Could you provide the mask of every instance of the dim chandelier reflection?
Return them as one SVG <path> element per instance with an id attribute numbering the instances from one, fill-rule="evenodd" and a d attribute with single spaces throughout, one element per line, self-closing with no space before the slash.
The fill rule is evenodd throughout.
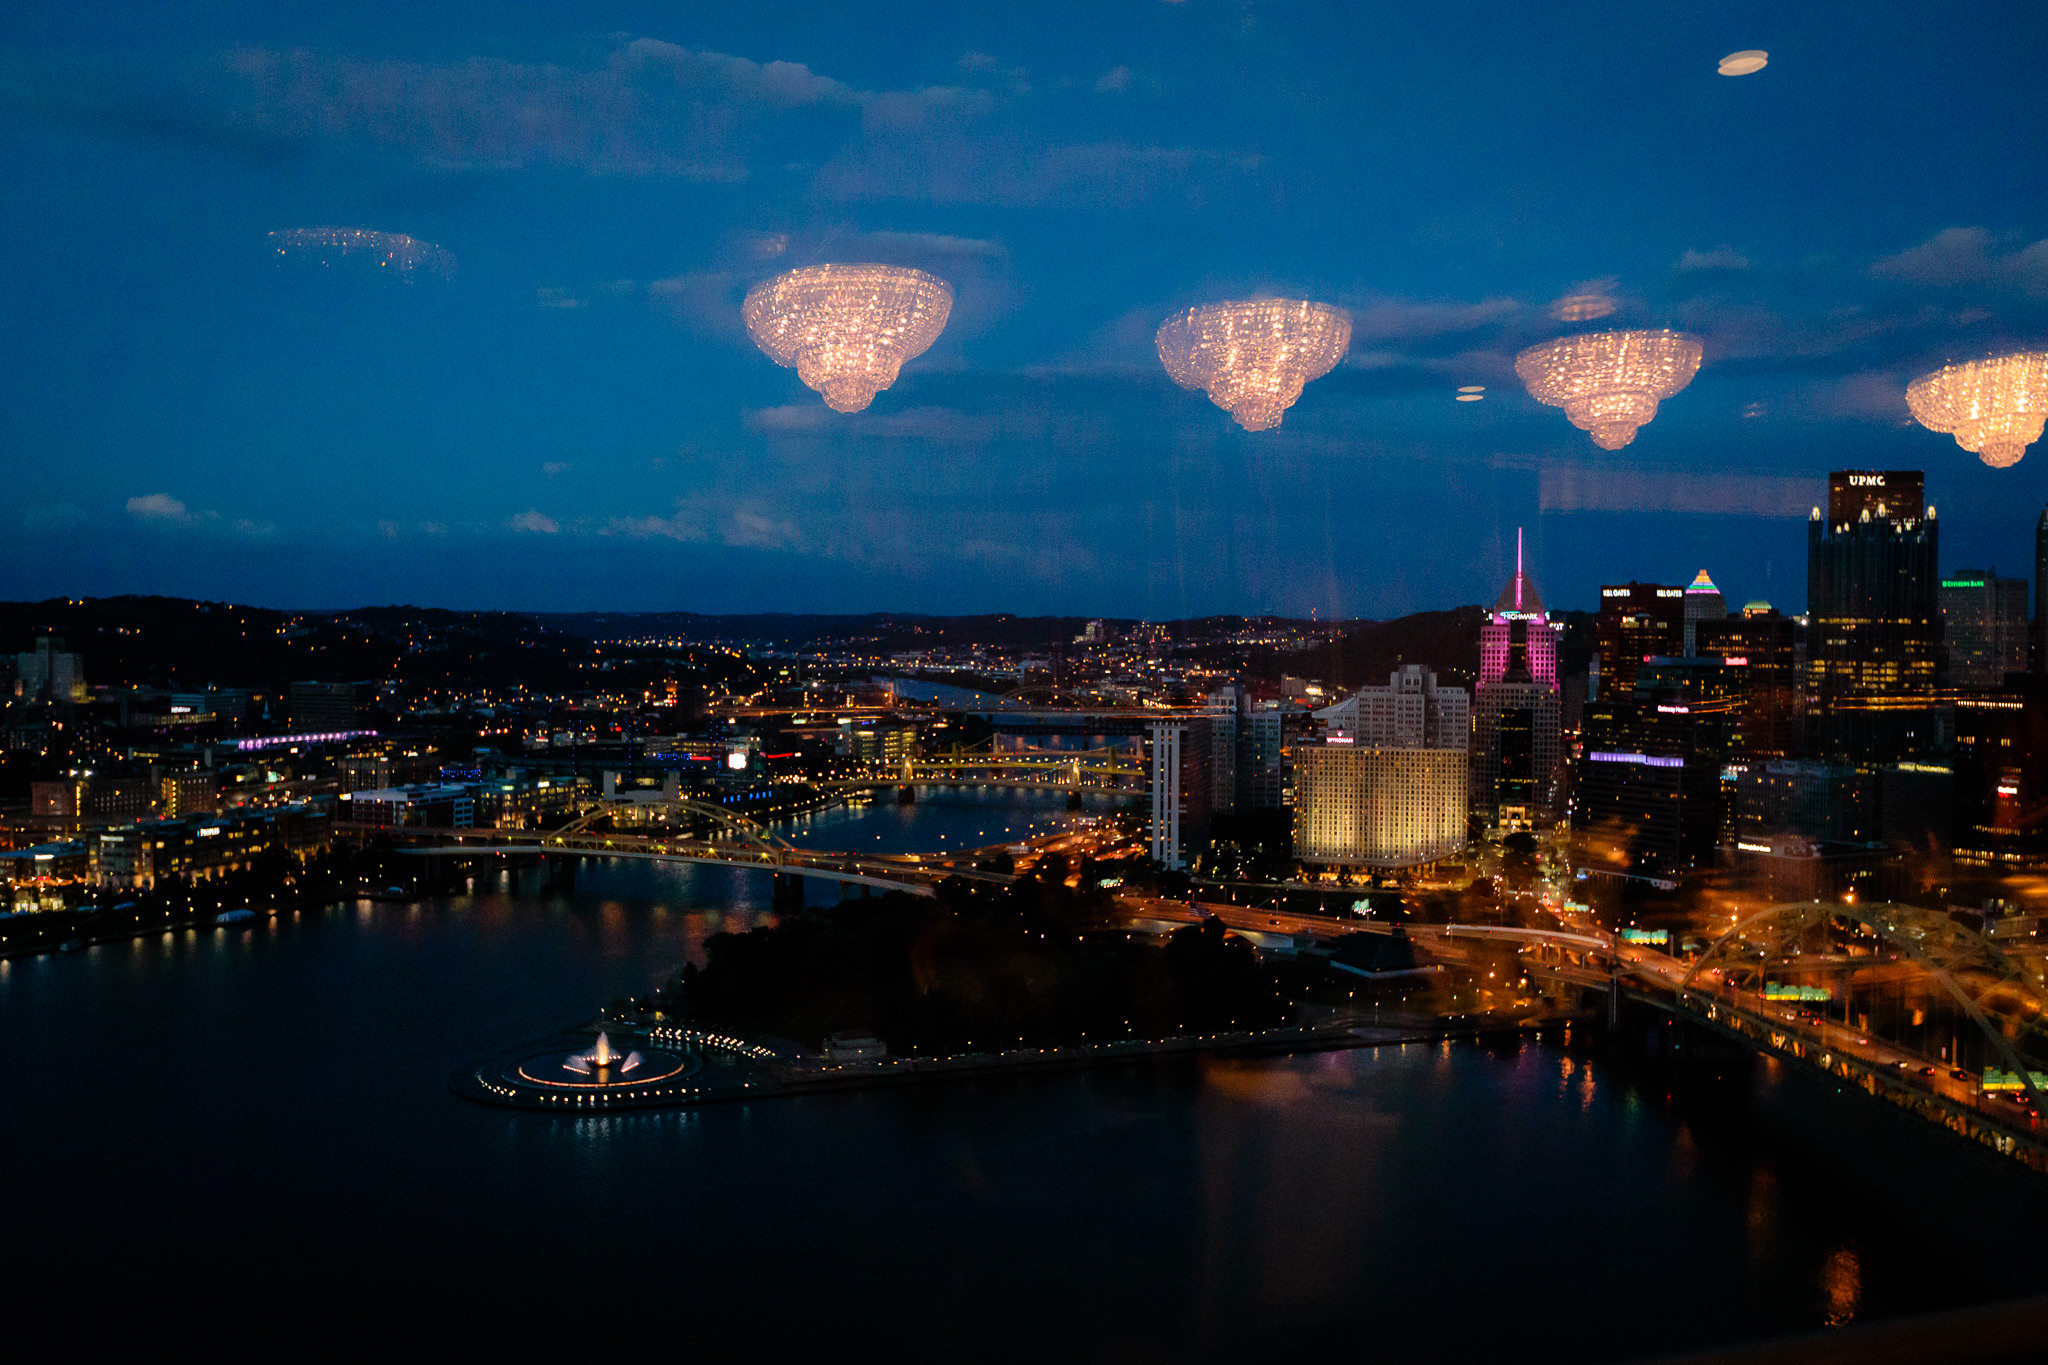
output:
<path id="1" fill-rule="evenodd" d="M 1979 454 L 1986 466 L 2007 468 L 2021 460 L 2027 446 L 2042 436 L 2048 409 L 2048 352 L 2032 351 L 1948 366 L 1912 381 L 1906 394 L 1913 417 L 1930 431 L 1952 433 L 1961 449 Z"/>
<path id="2" fill-rule="evenodd" d="M 893 384 L 903 363 L 928 349 L 947 323 L 954 296 L 951 284 L 920 270 L 876 264 L 825 264 L 790 271 L 754 287 L 742 302 L 746 328 L 757 345 L 780 365 L 795 367 L 803 384 L 821 393 L 833 410 L 849 414 L 868 408 L 877 392 Z"/>
<path id="3" fill-rule="evenodd" d="M 426 271 L 450 279 L 456 271 L 456 258 L 445 249 L 404 234 L 354 228 L 316 227 L 270 232 L 270 242 L 279 259 L 298 258 L 327 268 L 352 258 L 408 281 L 418 271 Z"/>
<path id="4" fill-rule="evenodd" d="M 1345 355 L 1352 335 L 1350 314 L 1327 304 L 1287 299 L 1261 299 L 1218 303 L 1192 308 L 1169 319 L 1156 334 L 1157 351 L 1169 374 L 1182 387 L 1203 389 L 1247 431 L 1266 430 L 1280 425 L 1284 411 L 1298 399 L 1306 382 L 1328 373 Z"/>

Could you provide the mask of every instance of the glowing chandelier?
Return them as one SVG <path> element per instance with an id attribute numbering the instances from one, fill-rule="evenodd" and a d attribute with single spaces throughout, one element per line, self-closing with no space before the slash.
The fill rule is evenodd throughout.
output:
<path id="1" fill-rule="evenodd" d="M 791 271 L 759 284 L 747 294 L 742 307 L 746 326 L 757 345 L 780 365 L 795 367 L 803 384 L 821 393 L 832 409 L 850 414 L 868 408 L 876 393 L 895 382 L 903 362 L 925 352 L 945 327 L 953 300 L 952 285 L 920 270 L 876 264 L 826 264 Z"/>
<path id="2" fill-rule="evenodd" d="M 1346 354 L 1352 333 L 1349 314 L 1333 306 L 1300 300 L 1261 299 L 1210 304 L 1190 309 L 1169 319 L 1156 334 L 1157 351 L 1170 376 L 1184 388 L 1201 388 L 1247 431 L 1267 430 L 1280 424 L 1284 411 L 1298 399 L 1306 382 L 1328 373 Z"/>
<path id="3" fill-rule="evenodd" d="M 1907 402 L 1914 418 L 1933 432 L 1953 433 L 1959 447 L 1977 454 L 1989 467 L 2004 468 L 2019 462 L 2027 446 L 2042 436 L 2048 413 L 2048 351 L 2017 353 L 1980 361 L 1950 365 L 1913 381 L 1907 389 Z"/>
<path id="4" fill-rule="evenodd" d="M 1703 351 L 1698 338 L 1668 330 L 1630 330 L 1579 334 L 1532 346 L 1518 355 L 1515 368 L 1533 397 L 1548 405 L 1562 407 L 1573 424 L 1589 432 L 1595 445 L 1607 450 L 1620 450 L 1634 439 L 1637 429 L 1654 418 L 1659 403 L 1683 389 L 1698 371 Z"/>

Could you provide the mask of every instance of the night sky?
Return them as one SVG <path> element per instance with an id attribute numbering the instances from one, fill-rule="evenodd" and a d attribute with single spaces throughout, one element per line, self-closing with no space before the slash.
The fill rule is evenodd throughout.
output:
<path id="1" fill-rule="evenodd" d="M 1941 517 L 1944 567 L 2025 571 L 2048 482 L 2048 448 L 1998 472 L 1907 418 L 1905 382 L 1947 360 L 2048 344 L 2048 6 L 2023 3 L 1162 3 L 439 4 L 14 4 L 0 10 L 0 452 L 8 546 L 0 597 L 158 592 L 289 606 L 1072 612 L 1165 618 L 1224 611 L 1378 617 L 1493 598 L 1527 526 L 1531 569 L 1552 607 L 1593 607 L 1599 582 L 1712 574 L 1731 599 L 1804 605 L 1804 519 L 1831 467 L 1922 468 Z M 919 266 L 956 286 L 947 331 L 866 413 L 842 417 L 747 340 L 738 303 L 752 282 L 804 263 L 871 260 Z M 1356 318 L 1351 353 L 1268 432 L 1251 434 L 1164 374 L 1151 346 L 1159 322 L 1187 305 L 1260 293 L 1339 303 Z M 1605 453 L 1515 381 L 1513 353 L 1559 332 L 1553 299 L 1610 293 L 1616 326 L 1682 326 L 1704 339 L 1704 369 L 1623 452 Z M 279 257 L 267 234 L 307 226 L 405 233 L 453 254 L 453 276 Z M 1747 47 L 1770 52 L 1764 71 L 1723 78 L 1715 61 Z"/>

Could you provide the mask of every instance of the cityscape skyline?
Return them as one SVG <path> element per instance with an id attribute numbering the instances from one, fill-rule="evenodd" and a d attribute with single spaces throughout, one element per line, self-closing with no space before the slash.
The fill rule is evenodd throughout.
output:
<path id="1" fill-rule="evenodd" d="M 2024 131 L 2048 121 L 2048 8 L 1998 0 L 1379 5 L 1307 0 L 717 5 L 15 1 L 0 11 L 0 981 L 0 1140 L 28 1253 L 0 1275 L 0 1306 L 90 1353 L 177 1342 L 488 1351 L 1032 1361 L 1344 1356 L 1441 1361 L 2036 1360 L 2048 1322 L 2048 595 L 2048 185 Z"/>

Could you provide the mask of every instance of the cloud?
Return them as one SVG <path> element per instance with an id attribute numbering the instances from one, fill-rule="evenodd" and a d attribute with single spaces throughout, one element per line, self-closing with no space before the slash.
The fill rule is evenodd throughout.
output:
<path id="1" fill-rule="evenodd" d="M 49 530 L 76 530 L 96 526 L 96 520 L 86 508 L 75 504 L 61 503 L 27 508 L 20 513 L 18 523 L 21 528 L 32 531 Z"/>
<path id="2" fill-rule="evenodd" d="M 1384 341 L 1412 341 L 1461 334 L 1504 323 L 1524 312 L 1521 302 L 1508 297 L 1494 297 L 1474 303 L 1423 302 L 1404 300 L 1383 300 L 1352 308 L 1354 343 Z"/>
<path id="3" fill-rule="evenodd" d="M 237 535 L 255 538 L 265 538 L 276 535 L 279 528 L 272 521 L 243 517 L 226 524 L 220 513 L 211 510 L 193 511 L 181 500 L 165 492 L 128 498 L 125 503 L 126 512 L 141 523 L 162 526 L 186 526 L 217 534 L 225 527 Z"/>
<path id="4" fill-rule="evenodd" d="M 530 510 L 506 520 L 505 525 L 510 530 L 553 535 L 560 531 L 560 526 L 554 519 L 536 510 Z"/>
<path id="5" fill-rule="evenodd" d="M 786 436 L 828 436 L 839 438 L 905 439 L 954 444 L 984 444 L 995 438 L 999 424 L 993 415 L 967 413 L 939 407 L 915 407 L 896 412 L 866 412 L 848 415 L 833 413 L 821 401 L 754 410 L 746 414 L 746 424 L 757 431 Z"/>
<path id="6" fill-rule="evenodd" d="M 864 254 L 886 255 L 893 254 L 912 257 L 990 259 L 1003 257 L 1006 253 L 1002 243 L 992 239 L 965 238 L 951 235 L 918 232 L 878 231 L 860 235 L 853 244 L 859 246 Z"/>
<path id="7" fill-rule="evenodd" d="M 1888 422 L 1894 425 L 1912 425 L 1912 419 L 1904 395 L 1916 365 L 1908 370 L 1861 372 L 1841 376 L 1812 387 L 1799 396 L 1798 409 L 1815 417 Z"/>
<path id="8" fill-rule="evenodd" d="M 672 516 L 615 517 L 597 528 L 597 534 L 645 540 L 666 539 L 686 543 L 716 541 L 731 548 L 802 551 L 806 545 L 794 521 L 755 501 L 735 501 L 721 492 L 702 492 L 678 499 Z"/>
<path id="9" fill-rule="evenodd" d="M 647 38 L 621 40 L 601 57 L 575 62 L 512 61 L 493 56 L 416 62 L 252 45 L 197 63 L 147 65 L 104 58 L 17 64 L 0 72 L 0 91 L 13 105 L 90 123 L 120 125 L 270 160 L 324 150 L 446 172 L 564 170 L 599 176 L 740 182 L 759 164 L 808 173 L 814 195 L 858 201 L 898 199 L 997 205 L 1115 205 L 1162 197 L 1197 205 L 1240 190 L 1265 164 L 1256 152 L 1110 141 L 1065 145 L 1027 122 L 1028 75 L 977 52 L 961 60 L 976 83 L 864 91 L 796 62 L 756 60 Z M 1105 91 L 1153 83 L 1120 67 L 1100 77 Z M 543 302 L 569 308 L 583 295 L 570 291 Z"/>
<path id="10" fill-rule="evenodd" d="M 145 522 L 189 524 L 193 519 L 184 503 L 176 498 L 163 493 L 128 498 L 125 508 L 132 517 Z"/>
<path id="11" fill-rule="evenodd" d="M 636 518 L 614 518 L 600 527 L 599 534 L 637 539 L 670 539 L 682 542 L 701 542 L 708 538 L 701 521 L 690 509 L 679 506 L 677 513 L 668 517 L 649 516 Z"/>
<path id="12" fill-rule="evenodd" d="M 793 521 L 785 518 L 777 518 L 756 508 L 735 507 L 721 530 L 721 538 L 727 546 L 777 550 L 802 548 L 802 540 Z"/>
<path id="13" fill-rule="evenodd" d="M 1705 252 L 1689 249 L 1673 265 L 1674 270 L 1681 273 L 1708 271 L 1740 271 L 1749 269 L 1752 261 L 1726 244 Z"/>
<path id="14" fill-rule="evenodd" d="M 970 51 L 959 59 L 957 65 L 963 72 L 1006 83 L 1013 94 L 1020 95 L 1028 94 L 1031 88 L 1028 79 L 1028 72 L 1024 67 L 1003 68 L 997 58 L 990 54 L 978 51 Z"/>
<path id="15" fill-rule="evenodd" d="M 566 462 L 557 461 L 542 463 L 541 468 L 544 475 L 551 478 L 571 470 L 575 467 L 573 462 Z"/>
<path id="16" fill-rule="evenodd" d="M 452 170 L 578 169 L 605 175 L 669 176 L 714 181 L 744 178 L 746 152 L 759 135 L 763 117 L 805 110 L 855 110 L 867 96 L 793 61 L 764 62 L 642 38 L 620 44 L 594 69 L 480 58 L 440 63 L 361 59 L 294 50 L 247 48 L 229 54 L 205 82 L 200 99 L 231 125 L 247 133 L 289 142 L 331 142 L 372 149 Z"/>
<path id="17" fill-rule="evenodd" d="M 400 533 L 401 528 L 398 522 L 390 520 L 380 520 L 377 524 L 379 532 L 387 539 L 396 539 Z"/>
<path id="18" fill-rule="evenodd" d="M 1111 69 L 1098 78 L 1094 85 L 1095 92 L 1099 94 L 1119 94 L 1130 90 L 1135 75 L 1128 65 L 1120 65 Z"/>
<path id="19" fill-rule="evenodd" d="M 740 307 L 748 279 L 734 270 L 712 269 L 684 273 L 650 282 L 647 287 L 648 298 L 672 313 L 678 320 L 706 331 L 736 333 L 743 329 Z"/>
<path id="20" fill-rule="evenodd" d="M 1540 507 L 1543 512 L 1624 512 L 1776 518 L 1804 517 L 1809 513 L 1815 489 L 1811 477 L 1735 473 L 1703 474 L 1649 469 L 1635 465 L 1586 460 L 1545 462 L 1538 475 Z"/>
<path id="21" fill-rule="evenodd" d="M 746 425 L 756 430 L 779 434 L 821 434 L 833 429 L 837 415 L 832 413 L 821 402 L 787 405 L 750 411 L 745 416 Z"/>
<path id="22" fill-rule="evenodd" d="M 2019 290 L 2036 295 L 2048 294 L 2048 238 L 2017 247 L 2015 237 L 1997 238 L 1983 227 L 1952 227 L 1901 253 L 1875 261 L 1869 269 L 1873 277 L 1921 285 L 1952 288 L 1968 285 L 1988 285 Z"/>
<path id="23" fill-rule="evenodd" d="M 868 106 L 869 137 L 848 146 L 821 168 L 814 182 L 819 194 L 849 200 L 910 200 L 1017 207 L 1062 206 L 1122 206 L 1169 198 L 1195 207 L 1247 189 L 1248 181 L 1263 169 L 1266 159 L 1257 153 L 1188 146 L 1165 146 L 1119 141 L 1049 145 L 1011 121 L 994 119 L 995 107 L 964 102 L 899 107 L 888 123 L 876 118 L 877 105 Z"/>

